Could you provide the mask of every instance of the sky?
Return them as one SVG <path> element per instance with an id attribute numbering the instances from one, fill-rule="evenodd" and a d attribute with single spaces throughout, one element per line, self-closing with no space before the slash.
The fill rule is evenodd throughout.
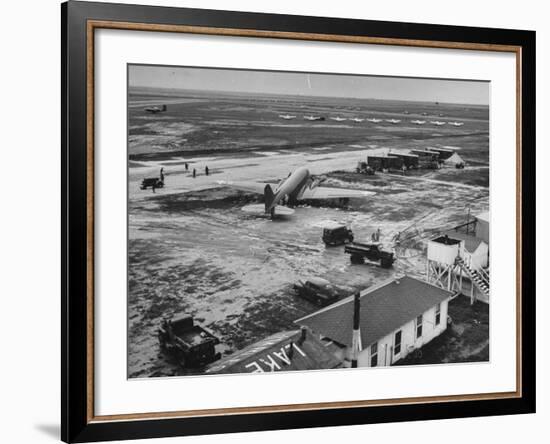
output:
<path id="1" fill-rule="evenodd" d="M 362 98 L 418 101 L 489 105 L 489 82 L 461 80 L 451 80 L 348 75 L 243 70 L 142 65 L 129 65 L 129 87 L 149 87 L 227 92 L 232 93 L 250 93 Z"/>

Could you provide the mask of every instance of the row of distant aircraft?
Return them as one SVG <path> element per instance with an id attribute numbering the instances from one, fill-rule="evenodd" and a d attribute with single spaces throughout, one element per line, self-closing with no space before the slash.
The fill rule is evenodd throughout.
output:
<path id="1" fill-rule="evenodd" d="M 393 124 L 397 124 L 402 121 L 399 119 L 395 119 L 363 118 L 355 117 L 349 118 L 337 116 L 335 117 L 329 117 L 329 119 L 338 122 L 346 121 L 347 120 L 359 123 L 365 121 L 373 123 L 379 123 L 384 121 Z M 428 123 L 438 126 L 449 125 L 458 127 L 465 124 L 462 122 L 457 122 L 435 121 L 431 121 Z M 304 115 L 303 118 L 304 120 L 313 121 L 323 121 L 326 119 L 322 116 Z M 282 114 L 278 116 L 285 120 L 292 120 L 298 117 L 295 115 L 286 114 Z M 425 120 L 411 120 L 410 122 L 416 125 L 423 125 L 429 122 Z"/>
<path id="2" fill-rule="evenodd" d="M 438 121 L 431 121 L 428 123 L 438 126 L 442 126 L 447 124 L 453 126 L 459 127 L 464 125 L 464 123 L 462 122 L 456 122 L 450 121 L 452 122 Z M 427 123 L 427 121 L 423 120 L 411 120 L 411 123 L 418 125 L 423 125 Z"/>

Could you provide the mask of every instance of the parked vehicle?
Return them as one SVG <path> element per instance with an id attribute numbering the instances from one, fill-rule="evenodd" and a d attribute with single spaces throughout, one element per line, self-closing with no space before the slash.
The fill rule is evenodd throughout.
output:
<path id="1" fill-rule="evenodd" d="M 359 161 L 357 164 L 356 168 L 356 172 L 362 174 L 370 175 L 374 175 L 375 171 L 371 166 L 370 167 L 366 161 Z"/>
<path id="2" fill-rule="evenodd" d="M 344 225 L 340 225 L 334 227 L 324 228 L 322 238 L 323 242 L 328 246 L 332 246 L 341 245 L 349 242 L 353 242 L 354 236 L 352 230 L 348 228 Z"/>
<path id="3" fill-rule="evenodd" d="M 330 282 L 321 278 L 313 277 L 306 280 L 300 281 L 293 286 L 293 290 L 296 295 L 313 303 L 316 305 L 323 307 L 331 304 L 337 301 L 339 297 L 336 289 L 330 283 Z"/>
<path id="4" fill-rule="evenodd" d="M 194 325 L 193 317 L 186 315 L 170 319 L 163 319 L 158 330 L 158 336 L 161 349 L 180 364 L 183 368 L 199 368 L 221 358 L 221 354 L 217 352 L 215 347 L 220 341 L 214 335 L 198 325 Z"/>
<path id="5" fill-rule="evenodd" d="M 141 183 L 140 188 L 142 190 L 144 190 L 150 187 L 159 188 L 163 188 L 164 184 L 164 182 L 159 178 L 144 178 Z"/>
<path id="6" fill-rule="evenodd" d="M 393 252 L 382 250 L 379 243 L 372 243 L 368 244 L 358 243 L 352 243 L 345 246 L 345 253 L 350 254 L 350 259 L 353 264 L 362 264 L 366 261 L 380 266 L 383 268 L 388 268 L 392 266 L 395 260 Z"/>

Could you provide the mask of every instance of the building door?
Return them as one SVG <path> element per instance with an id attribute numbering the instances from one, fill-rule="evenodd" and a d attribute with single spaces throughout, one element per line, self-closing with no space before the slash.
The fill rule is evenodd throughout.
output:
<path id="1" fill-rule="evenodd" d="M 402 345 L 402 331 L 400 330 L 395 333 L 394 338 L 394 344 L 393 351 L 392 362 L 394 362 L 399 359 Z"/>

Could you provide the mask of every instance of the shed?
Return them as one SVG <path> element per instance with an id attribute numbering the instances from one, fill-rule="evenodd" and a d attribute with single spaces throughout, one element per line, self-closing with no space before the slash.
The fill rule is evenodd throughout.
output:
<path id="1" fill-rule="evenodd" d="M 404 357 L 411 351 L 422 346 L 446 330 L 447 304 L 453 293 L 412 277 L 404 276 L 391 279 L 362 291 L 360 295 L 360 351 L 358 361 L 358 366 L 367 366 L 390 365 Z M 343 300 L 296 321 L 300 325 L 341 345 L 346 351 L 345 355 L 349 360 L 351 351 L 354 305 L 353 296 Z"/>
<path id="2" fill-rule="evenodd" d="M 490 223 L 490 212 L 488 211 L 483 213 L 482 213 L 475 216 L 476 220 L 476 225 L 475 230 L 476 236 L 484 240 L 489 245 L 490 233 L 489 225 Z"/>
<path id="3" fill-rule="evenodd" d="M 446 233 L 450 238 L 460 240 L 462 249 L 460 253 L 461 256 L 472 268 L 477 269 L 487 267 L 489 263 L 489 248 L 488 243 L 482 238 L 475 235 L 454 230 L 451 230 Z M 476 225 L 476 231 L 477 229 L 477 223 Z"/>

